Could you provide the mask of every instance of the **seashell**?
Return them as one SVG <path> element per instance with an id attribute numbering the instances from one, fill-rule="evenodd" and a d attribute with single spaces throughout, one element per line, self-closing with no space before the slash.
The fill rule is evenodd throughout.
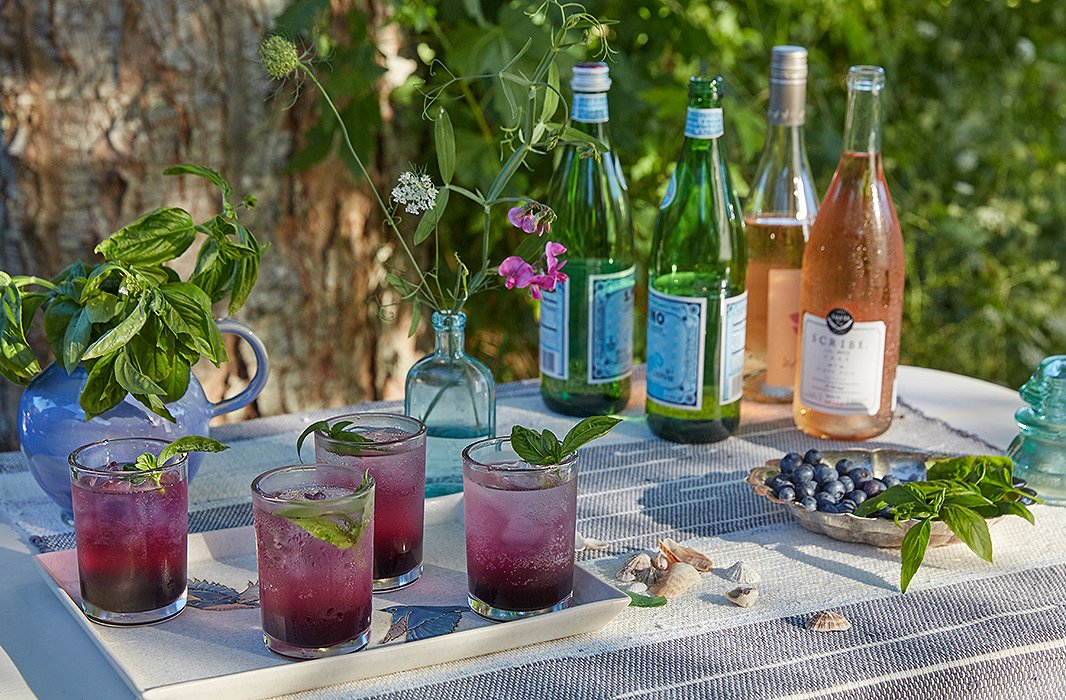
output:
<path id="1" fill-rule="evenodd" d="M 702 573 L 710 572 L 713 568 L 713 562 L 709 556 L 693 548 L 687 547 L 671 539 L 659 540 L 659 546 L 663 553 L 671 563 L 680 562 L 688 563 Z"/>
<path id="2" fill-rule="evenodd" d="M 652 569 L 652 562 L 650 556 L 645 552 L 639 552 L 628 559 L 616 576 L 619 581 L 626 582 L 636 581 L 640 576 L 640 572 L 646 571 Z"/>
<path id="3" fill-rule="evenodd" d="M 682 595 L 690 588 L 701 581 L 701 574 L 691 565 L 684 562 L 677 562 L 672 564 L 666 574 L 649 586 L 649 592 L 672 600 Z"/>
<path id="4" fill-rule="evenodd" d="M 813 631 L 821 632 L 844 631 L 851 628 L 851 623 L 841 613 L 834 611 L 824 611 L 816 614 L 807 624 L 807 628 Z"/>
<path id="5" fill-rule="evenodd" d="M 651 558 L 652 566 L 659 571 L 666 571 L 672 563 L 668 557 L 664 552 L 661 551 L 654 554 Z"/>
<path id="6" fill-rule="evenodd" d="M 636 581 L 628 586 L 627 590 L 633 593 L 644 593 L 648 591 L 648 585 L 640 581 Z"/>
<path id="7" fill-rule="evenodd" d="M 609 543 L 605 541 L 593 538 L 585 537 L 584 540 L 584 545 L 586 550 L 595 551 L 606 551 L 609 547 Z"/>
<path id="8" fill-rule="evenodd" d="M 759 595 L 757 588 L 750 586 L 741 586 L 727 592 L 726 596 L 729 601 L 738 606 L 743 608 L 747 608 L 753 606 L 757 602 Z"/>
<path id="9" fill-rule="evenodd" d="M 762 580 L 761 576 L 754 568 L 742 561 L 738 561 L 726 570 L 724 576 L 729 580 L 747 584 L 756 583 Z"/>

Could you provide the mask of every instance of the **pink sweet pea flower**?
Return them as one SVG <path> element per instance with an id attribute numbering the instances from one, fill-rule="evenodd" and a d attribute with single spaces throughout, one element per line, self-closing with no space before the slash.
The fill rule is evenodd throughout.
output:
<path id="1" fill-rule="evenodd" d="M 520 229 L 522 228 L 522 223 L 524 207 L 522 206 L 517 206 L 510 209 L 507 214 L 508 221 L 513 226 Z"/>
<path id="2" fill-rule="evenodd" d="M 529 287 L 533 282 L 535 276 L 532 266 L 519 256 L 511 256 L 502 261 L 498 268 L 498 274 L 505 278 L 504 286 L 508 289 Z M 535 298 L 538 298 L 534 293 Z"/>

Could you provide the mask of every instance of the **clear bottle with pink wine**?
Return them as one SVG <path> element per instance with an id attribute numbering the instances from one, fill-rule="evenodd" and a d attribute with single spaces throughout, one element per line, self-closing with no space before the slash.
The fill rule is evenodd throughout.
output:
<path id="1" fill-rule="evenodd" d="M 881 152 L 881 102 L 885 81 L 884 69 L 874 66 L 853 66 L 848 72 L 848 104 L 843 151 L 836 172 L 819 209 L 805 252 L 802 266 L 800 332 L 796 390 L 793 402 L 795 424 L 805 433 L 826 439 L 861 440 L 879 435 L 889 428 L 895 404 L 895 382 L 899 353 L 905 270 L 904 251 L 900 226 L 884 176 Z"/>
<path id="2" fill-rule="evenodd" d="M 798 46 L 774 46 L 772 53 L 766 139 L 746 208 L 745 218 L 748 247 L 747 287 L 748 295 L 744 395 L 758 401 L 791 403 L 795 378 L 801 269 L 805 247 L 817 210 L 817 195 L 808 159 L 804 135 L 807 71 L 807 50 Z"/>

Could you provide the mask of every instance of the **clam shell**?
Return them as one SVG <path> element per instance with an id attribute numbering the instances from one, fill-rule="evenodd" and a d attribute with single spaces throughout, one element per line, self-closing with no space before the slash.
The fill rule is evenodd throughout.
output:
<path id="1" fill-rule="evenodd" d="M 664 552 L 660 551 L 651 556 L 651 561 L 654 568 L 664 572 L 670 567 L 671 561 Z"/>
<path id="2" fill-rule="evenodd" d="M 652 561 L 650 556 L 645 552 L 639 552 L 628 559 L 617 575 L 618 580 L 624 582 L 630 582 L 638 580 L 641 576 L 640 572 L 646 571 L 652 569 Z"/>
<path id="3" fill-rule="evenodd" d="M 814 615 L 808 623 L 807 628 L 813 631 L 823 632 L 844 631 L 851 628 L 851 624 L 844 615 L 835 611 L 823 611 Z"/>
<path id="4" fill-rule="evenodd" d="M 672 600 L 682 595 L 690 588 L 701 581 L 701 575 L 693 566 L 684 562 L 676 562 L 671 565 L 665 575 L 658 580 L 649 585 L 649 590 L 652 594 L 661 596 Z"/>
<path id="5" fill-rule="evenodd" d="M 763 578 L 754 568 L 742 561 L 738 561 L 725 571 L 725 578 L 731 581 L 748 584 L 760 582 Z"/>
<path id="6" fill-rule="evenodd" d="M 747 608 L 753 606 L 757 602 L 759 595 L 757 588 L 750 586 L 741 586 L 727 592 L 726 596 L 729 601 L 738 606 L 743 608 Z"/>
<path id="7" fill-rule="evenodd" d="M 648 585 L 640 581 L 636 581 L 628 586 L 627 590 L 634 593 L 644 593 L 648 591 Z"/>
<path id="8" fill-rule="evenodd" d="M 687 547 L 671 539 L 659 540 L 659 546 L 665 556 L 671 563 L 682 562 L 689 564 L 702 574 L 713 570 L 713 562 L 708 555 L 693 548 Z"/>

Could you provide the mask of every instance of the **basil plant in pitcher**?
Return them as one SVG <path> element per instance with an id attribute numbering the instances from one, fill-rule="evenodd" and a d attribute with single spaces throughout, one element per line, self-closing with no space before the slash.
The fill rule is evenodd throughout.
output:
<path id="1" fill-rule="evenodd" d="M 36 480 L 68 518 L 72 515 L 68 457 L 78 447 L 105 439 L 137 436 L 170 439 L 189 434 L 206 434 L 211 417 L 246 406 L 259 395 L 267 379 L 267 357 L 262 344 L 246 326 L 231 320 L 214 320 L 211 306 L 227 298 L 230 315 L 242 307 L 258 276 L 261 254 L 266 249 L 238 219 L 238 212 L 256 204 L 251 195 L 235 202 L 232 186 L 219 173 L 198 165 L 180 163 L 163 171 L 168 175 L 195 175 L 206 179 L 220 189 L 221 212 L 198 224 L 186 210 L 174 207 L 156 208 L 113 233 L 94 249 L 103 260 L 92 265 L 77 261 L 51 279 L 0 273 L 0 374 L 14 383 L 28 384 L 21 401 L 18 418 L 20 445 Z M 217 366 L 228 359 L 221 333 L 231 333 L 248 341 L 256 357 L 257 371 L 246 390 L 218 404 L 210 404 L 190 368 L 203 357 Z M 27 339 L 39 315 L 54 361 L 45 368 Z M 192 276 L 185 281 L 167 265 L 203 237 Z M 190 455 L 189 479 L 200 465 L 201 454 Z"/>
<path id="2" fill-rule="evenodd" d="M 290 39 L 276 34 L 266 37 L 259 48 L 263 66 L 271 77 L 319 90 L 332 127 L 339 131 L 348 157 L 380 208 L 385 226 L 399 245 L 406 269 L 396 269 L 386 277 L 403 302 L 412 304 L 410 334 L 414 334 L 424 313 L 431 314 L 436 349 L 411 367 L 405 382 L 405 413 L 424 422 L 427 428 L 427 497 L 462 491 L 461 452 L 469 443 L 495 434 L 495 383 L 487 365 L 465 352 L 466 302 L 474 294 L 494 288 L 527 289 L 536 300 L 565 280 L 565 247 L 548 239 L 555 214 L 548 206 L 508 191 L 511 180 L 533 154 L 543 154 L 559 145 L 574 145 L 584 157 L 598 158 L 607 148 L 592 136 L 570 126 L 570 115 L 560 89 L 559 59 L 572 48 L 595 45 L 603 58 L 608 54 L 607 26 L 576 3 L 546 0 L 528 13 L 531 31 L 549 34 L 538 56 L 532 36 L 519 48 L 508 46 L 498 49 L 502 60 L 495 70 L 471 76 L 435 60 L 431 70 L 440 79 L 423 87 L 422 117 L 431 121 L 437 173 L 415 168 L 399 174 L 389 196 L 379 191 L 352 143 L 344 118 L 310 62 Z M 499 139 L 500 167 L 490 182 L 458 184 L 463 169 L 457 167 L 456 140 L 448 111 L 466 103 L 485 132 Z M 481 222 L 481 240 L 475 263 L 462 251 L 443 251 L 438 227 L 447 210 L 463 205 L 474 208 Z M 489 264 L 493 231 L 514 227 L 526 234 L 512 255 L 495 264 Z M 479 93 L 504 95 L 506 107 L 490 112 L 474 95 Z M 498 133 L 493 135 L 487 119 L 499 117 Z M 414 254 L 418 245 L 428 248 L 422 256 Z M 416 224 L 400 220 L 408 214 Z M 483 51 L 498 51 L 495 43 Z"/>

